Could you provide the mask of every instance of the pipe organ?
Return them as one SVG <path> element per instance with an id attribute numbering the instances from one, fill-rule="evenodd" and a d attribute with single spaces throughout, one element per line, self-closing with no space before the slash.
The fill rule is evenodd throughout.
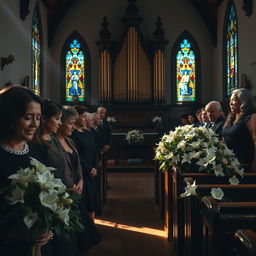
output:
<path id="1" fill-rule="evenodd" d="M 151 51 L 145 47 L 141 39 L 141 35 L 139 31 L 139 24 L 143 18 L 137 16 L 137 7 L 135 4 L 136 0 L 129 0 L 129 6 L 126 8 L 127 16 L 123 18 L 126 28 L 122 43 L 115 53 L 113 49 L 113 42 L 110 41 L 110 33 L 107 27 L 108 25 L 106 17 L 104 17 L 100 34 L 101 36 L 101 40 L 96 42 L 100 49 L 99 66 L 99 94 L 100 102 L 119 103 L 164 103 L 165 99 L 165 90 L 166 86 L 165 73 L 165 62 L 164 51 L 168 41 L 164 39 L 164 33 L 161 27 L 162 23 L 160 17 L 157 18 L 156 29 L 154 33 L 155 37 L 151 44 Z"/>
<path id="2" fill-rule="evenodd" d="M 116 102 L 128 102 L 132 103 L 141 102 L 147 102 L 152 100 L 152 74 L 151 65 L 150 61 L 145 52 L 138 38 L 138 33 L 134 27 L 130 27 L 128 31 L 127 30 L 127 35 L 123 42 L 123 44 L 114 64 L 113 69 L 113 100 Z"/>

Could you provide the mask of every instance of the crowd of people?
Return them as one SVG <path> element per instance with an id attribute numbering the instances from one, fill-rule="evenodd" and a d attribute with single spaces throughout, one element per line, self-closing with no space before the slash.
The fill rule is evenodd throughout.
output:
<path id="1" fill-rule="evenodd" d="M 0 231 L 1 252 L 6 252 L 6 255 L 28 255 L 32 244 L 41 246 L 42 255 L 78 256 L 79 252 L 88 250 L 91 246 L 99 243 L 101 238 L 94 224 L 95 215 L 99 207 L 99 184 L 98 175 L 100 171 L 100 162 L 103 153 L 109 150 L 110 128 L 105 118 L 107 109 L 99 106 L 96 112 L 90 114 L 86 107 L 80 105 L 72 106 L 63 106 L 51 100 L 43 99 L 35 94 L 30 90 L 18 85 L 13 85 L 0 90 L 0 189 L 6 187 L 11 181 L 7 178 L 21 168 L 27 168 L 30 164 L 30 157 L 35 158 L 44 164 L 56 168 L 55 176 L 62 180 L 71 193 L 81 195 L 79 207 L 82 218 L 85 224 L 85 228 L 83 232 L 70 231 L 70 239 L 64 242 L 62 237 L 56 237 L 51 230 L 44 231 L 32 242 L 23 230 L 17 230 L 12 223 L 0 222 L 1 233 Z M 213 130 L 234 152 L 244 169 L 248 171 L 256 171 L 256 106 L 254 96 L 246 89 L 237 89 L 232 93 L 229 104 L 230 112 L 226 117 L 219 102 L 213 100 L 194 114 L 180 116 L 181 125 L 192 124 L 196 126 L 202 126 Z M 0 219 L 4 219 L 7 209 L 4 201 L 1 197 Z"/>
<path id="2" fill-rule="evenodd" d="M 32 245 L 40 245 L 42 255 L 57 255 L 78 256 L 80 252 L 86 251 L 92 246 L 100 243 L 101 238 L 94 224 L 95 213 L 99 206 L 99 182 L 97 178 L 100 171 L 100 160 L 102 153 L 109 149 L 110 130 L 105 120 L 106 111 L 105 107 L 99 107 L 95 113 L 90 113 L 85 106 L 63 106 L 51 100 L 43 99 L 35 94 L 30 90 L 18 85 L 13 85 L 0 91 L 0 189 L 6 187 L 10 183 L 9 176 L 15 173 L 21 168 L 26 168 L 30 166 L 30 156 L 36 159 L 44 164 L 56 168 L 55 176 L 63 182 L 71 193 L 81 195 L 79 206 L 81 217 L 85 227 L 83 232 L 69 231 L 70 240 L 55 236 L 52 231 L 48 230 L 39 235 L 33 242 L 24 230 L 18 231 L 13 223 L 0 222 L 1 232 L 0 231 L 1 252 L 5 252 L 4 255 L 28 255 Z M 4 218 L 7 208 L 1 196 L 0 220 Z"/>
<path id="3" fill-rule="evenodd" d="M 256 171 L 256 151 L 255 147 L 256 143 L 256 104 L 255 99 L 249 90 L 243 88 L 233 91 L 232 95 L 231 95 L 229 104 L 230 110 L 228 115 L 226 116 L 219 101 L 212 101 L 205 105 L 206 106 L 197 110 L 195 114 L 183 115 L 180 116 L 180 125 L 193 125 L 197 127 L 202 126 L 212 130 L 227 144 L 228 148 L 232 149 L 242 166 L 247 171 Z"/>

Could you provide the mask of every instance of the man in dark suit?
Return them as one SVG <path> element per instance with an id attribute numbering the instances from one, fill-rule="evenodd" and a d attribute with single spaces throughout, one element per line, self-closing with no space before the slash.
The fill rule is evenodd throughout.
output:
<path id="1" fill-rule="evenodd" d="M 101 122 L 100 120 L 100 122 L 99 129 L 102 135 L 103 143 L 104 144 L 103 148 L 103 152 L 105 152 L 109 150 L 110 146 L 110 142 L 111 130 L 109 124 L 106 120 L 105 118 L 106 116 L 106 112 L 107 112 L 106 108 L 102 107 L 98 107 L 97 112 L 99 114 Z"/>
<path id="2" fill-rule="evenodd" d="M 223 116 L 222 108 L 220 103 L 217 101 L 212 101 L 208 103 L 205 108 L 206 111 L 210 122 L 207 128 L 209 128 L 213 130 L 214 132 L 220 136 L 221 136 L 222 129 L 225 122 L 225 118 Z"/>

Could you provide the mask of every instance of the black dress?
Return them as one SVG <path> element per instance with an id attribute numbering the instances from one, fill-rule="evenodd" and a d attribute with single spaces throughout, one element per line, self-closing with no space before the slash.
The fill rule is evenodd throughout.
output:
<path id="1" fill-rule="evenodd" d="M 18 169 L 23 168 L 30 167 L 30 156 L 38 160 L 47 166 L 49 157 L 48 150 L 45 146 L 33 143 L 28 143 L 29 151 L 25 154 L 19 155 L 8 152 L 0 147 L 0 189 L 6 186 L 10 183 L 8 176 L 12 175 L 18 171 Z M 25 256 L 29 255 L 33 244 L 27 241 L 9 240 L 8 234 L 12 225 L 11 223 L 3 223 L 1 220 L 3 220 L 6 213 L 8 209 L 5 204 L 3 198 L 1 198 L 0 201 L 1 206 L 0 209 L 0 242 L 0 250 L 2 255 L 8 255 L 12 256 L 16 255 Z M 48 255 L 46 252 L 41 255 Z"/>
<path id="2" fill-rule="evenodd" d="M 251 116 L 252 115 L 248 115 L 243 117 L 235 124 L 233 124 L 234 120 L 231 121 L 230 125 L 226 126 L 222 131 L 222 135 L 226 144 L 227 144 L 228 148 L 233 150 L 236 156 L 244 169 L 250 171 L 254 156 L 254 144 L 252 138 L 252 137 L 247 126 L 247 122 L 248 122 Z"/>
<path id="3" fill-rule="evenodd" d="M 75 130 L 72 135 L 71 137 L 75 143 L 76 144 L 80 159 L 83 173 L 84 181 L 84 191 L 85 197 L 86 207 L 89 212 L 93 212 L 97 210 L 98 206 L 98 193 L 95 181 L 95 178 L 90 176 L 90 171 L 91 173 L 92 168 L 96 168 L 98 171 L 98 154 L 97 150 L 93 136 L 91 132 L 87 130 L 80 132 Z"/>

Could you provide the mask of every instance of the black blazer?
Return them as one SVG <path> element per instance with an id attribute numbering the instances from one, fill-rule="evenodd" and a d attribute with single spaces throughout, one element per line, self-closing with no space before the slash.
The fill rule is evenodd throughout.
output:
<path id="1" fill-rule="evenodd" d="M 210 127 L 214 132 L 220 136 L 221 136 L 222 129 L 225 122 L 226 121 L 224 117 L 222 116 L 221 116 L 215 121 L 217 122 L 213 122 L 215 123 Z"/>

